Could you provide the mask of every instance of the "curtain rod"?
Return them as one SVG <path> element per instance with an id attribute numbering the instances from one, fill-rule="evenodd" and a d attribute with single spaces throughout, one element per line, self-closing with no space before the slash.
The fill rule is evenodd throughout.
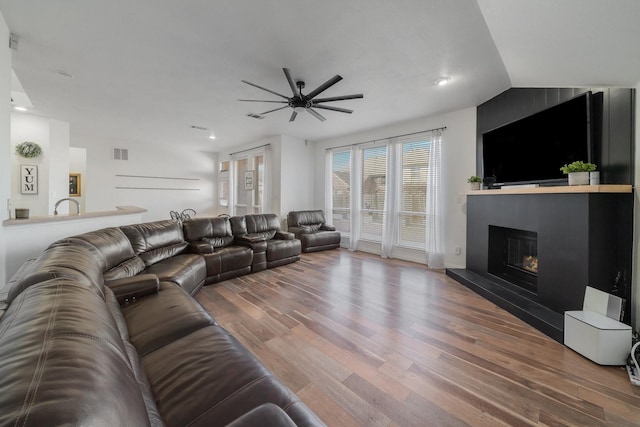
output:
<path id="1" fill-rule="evenodd" d="M 254 150 L 260 148 L 267 147 L 271 145 L 272 144 L 268 143 L 267 144 L 243 150 L 228 154 L 231 156 L 241 153 Z"/>
<path id="2" fill-rule="evenodd" d="M 397 138 L 414 135 L 422 133 L 435 131 L 440 130 L 445 130 L 448 128 L 445 126 L 441 127 L 409 133 L 400 135 L 379 138 L 372 140 L 355 143 L 339 146 L 327 148 L 324 150 L 330 150 L 364 144 L 378 141 L 386 139 Z"/>

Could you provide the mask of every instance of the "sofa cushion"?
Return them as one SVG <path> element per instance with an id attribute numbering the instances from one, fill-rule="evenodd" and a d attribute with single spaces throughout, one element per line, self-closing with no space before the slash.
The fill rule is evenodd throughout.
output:
<path id="1" fill-rule="evenodd" d="M 252 214 L 250 215 L 245 215 L 246 226 L 248 234 L 251 234 L 280 231 L 280 222 L 276 214 Z"/>
<path id="2" fill-rule="evenodd" d="M 167 426 L 201 426 L 226 425 L 256 407 L 271 402 L 284 409 L 287 414 L 299 425 L 314 418 L 315 422 L 305 425 L 323 425 L 308 409 L 301 411 L 306 406 L 300 402 L 295 394 L 276 379 L 251 353 L 222 327 L 217 325 L 212 325 L 200 329 L 143 357 L 142 362 L 145 369 L 160 412 Z"/>
<path id="3" fill-rule="evenodd" d="M 134 251 L 144 262 L 147 267 L 161 261 L 172 257 L 183 252 L 187 246 L 184 237 L 181 224 L 177 221 L 173 220 L 165 220 L 119 227 L 130 241 Z"/>
<path id="4" fill-rule="evenodd" d="M 339 232 L 335 231 L 324 231 L 318 230 L 318 231 L 307 233 L 302 233 L 297 236 L 300 240 L 302 245 L 302 252 L 312 252 L 322 250 L 338 248 L 340 246 L 341 236 Z"/>
<path id="5" fill-rule="evenodd" d="M 95 260 L 101 263 L 101 267 L 103 271 L 107 271 L 120 264 L 135 257 L 135 254 L 129 240 L 122 230 L 116 227 L 111 227 L 76 235 L 65 240 L 72 241 L 81 240 L 91 245 L 96 249 Z"/>
<path id="6" fill-rule="evenodd" d="M 94 262 L 95 248 L 85 243 L 76 244 L 66 240 L 62 240 L 54 243 L 36 258 L 28 261 L 19 269 L 9 281 L 7 285 L 8 292 L 6 301 L 9 303 L 24 290 L 33 285 L 54 278 L 63 278 L 74 279 L 77 283 L 90 289 L 96 294 L 104 298 L 104 290 L 102 268 L 99 262 Z"/>
<path id="7" fill-rule="evenodd" d="M 138 274 L 143 271 L 146 266 L 143 260 L 139 256 L 135 256 L 129 259 L 114 267 L 106 271 L 103 276 L 106 282 L 107 281 L 132 277 Z"/>
<path id="8" fill-rule="evenodd" d="M 293 257 L 300 256 L 301 252 L 301 242 L 297 238 L 292 240 L 269 240 L 267 243 L 267 249 L 266 254 L 268 263 L 282 259 L 287 258 Z"/>
<path id="9" fill-rule="evenodd" d="M 275 405 L 270 403 L 265 403 L 250 411 L 226 426 L 227 427 L 261 427 L 267 425 L 270 427 L 296 427 L 296 425 L 293 421 L 282 409 Z"/>
<path id="10" fill-rule="evenodd" d="M 214 244 L 214 246 L 224 246 L 224 242 L 231 243 L 233 240 L 233 235 L 229 218 L 217 217 L 204 217 L 202 218 L 192 218 L 184 222 L 183 225 L 184 236 L 187 241 L 192 241 L 196 240 L 207 239 L 213 242 L 221 242 L 221 244 Z"/>
<path id="11" fill-rule="evenodd" d="M 303 211 L 292 211 L 288 213 L 287 218 L 287 223 L 289 227 L 301 227 L 306 226 L 317 227 L 316 230 L 323 224 L 326 222 L 323 210 L 305 210 Z"/>
<path id="12" fill-rule="evenodd" d="M 157 349 L 181 338 L 203 327 L 214 324 L 214 320 L 206 310 L 184 290 L 170 282 L 161 282 L 159 292 L 145 297 L 131 304 L 123 305 L 121 309 L 128 326 L 130 340 L 141 357 Z"/>
<path id="13" fill-rule="evenodd" d="M 32 285 L 15 298 L 0 321 L 0 395 L 2 399 L 0 414 L 0 425 L 71 425 L 150 426 L 147 409 L 137 381 L 132 371 L 120 333 L 102 297 L 95 294 L 89 286 L 78 283 L 78 279 L 57 278 Z"/>

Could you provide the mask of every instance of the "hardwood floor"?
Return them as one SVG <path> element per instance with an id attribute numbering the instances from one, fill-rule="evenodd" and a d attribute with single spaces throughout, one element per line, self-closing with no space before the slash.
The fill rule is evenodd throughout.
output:
<path id="1" fill-rule="evenodd" d="M 599 366 L 539 332 L 440 272 L 430 270 L 425 266 L 341 249 L 303 255 L 299 262 L 204 287 L 196 297 L 211 313 L 330 426 L 530 426 L 640 426 L 640 387 L 631 386 L 624 368 Z"/>

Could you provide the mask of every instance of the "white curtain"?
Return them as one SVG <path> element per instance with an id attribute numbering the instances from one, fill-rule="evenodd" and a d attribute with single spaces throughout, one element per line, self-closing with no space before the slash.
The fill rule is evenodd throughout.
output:
<path id="1" fill-rule="evenodd" d="M 328 224 L 333 224 L 333 157 L 333 153 L 330 149 L 325 151 L 325 190 L 324 199 L 325 197 L 324 205 L 325 219 Z"/>
<path id="2" fill-rule="evenodd" d="M 361 188 L 360 181 L 362 177 L 362 150 L 355 146 L 351 148 L 351 157 L 352 167 L 350 180 L 351 196 L 351 213 L 350 236 L 349 251 L 356 251 L 360 237 L 361 229 Z"/>
<path id="3" fill-rule="evenodd" d="M 401 149 L 401 144 L 398 144 L 396 138 L 392 138 L 389 142 L 387 150 L 386 185 L 386 194 L 384 207 L 383 228 L 381 248 L 381 258 L 391 258 L 393 249 L 397 242 L 399 213 L 400 207 L 400 180 L 401 176 L 397 172 L 402 170 L 401 163 L 402 156 Z"/>
<path id="4" fill-rule="evenodd" d="M 271 180 L 270 168 L 271 160 L 270 158 L 271 154 L 270 145 L 266 145 L 263 150 L 263 175 L 262 198 L 262 213 L 267 213 L 272 212 L 271 199 L 270 195 L 271 185 L 270 178 Z"/>
<path id="5" fill-rule="evenodd" d="M 235 216 L 236 212 L 236 202 L 237 198 L 236 191 L 236 158 L 234 154 L 230 154 L 230 158 L 229 175 L 229 179 L 228 212 L 230 216 Z"/>
<path id="6" fill-rule="evenodd" d="M 443 243 L 444 225 L 442 197 L 442 130 L 435 130 L 433 134 L 430 144 L 429 169 L 427 178 L 426 193 L 426 249 L 428 260 L 427 264 L 430 268 L 439 269 L 444 268 L 444 247 Z"/>

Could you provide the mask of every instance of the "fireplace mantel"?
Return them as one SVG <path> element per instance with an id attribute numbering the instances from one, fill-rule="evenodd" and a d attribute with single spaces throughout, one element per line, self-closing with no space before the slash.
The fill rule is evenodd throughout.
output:
<path id="1" fill-rule="evenodd" d="M 466 194 L 472 196 L 511 194 L 550 194 L 573 193 L 632 193 L 632 185 L 578 185 L 576 186 L 557 186 L 537 187 L 533 188 L 523 186 L 519 188 L 515 187 L 499 189 L 470 191 Z"/>

